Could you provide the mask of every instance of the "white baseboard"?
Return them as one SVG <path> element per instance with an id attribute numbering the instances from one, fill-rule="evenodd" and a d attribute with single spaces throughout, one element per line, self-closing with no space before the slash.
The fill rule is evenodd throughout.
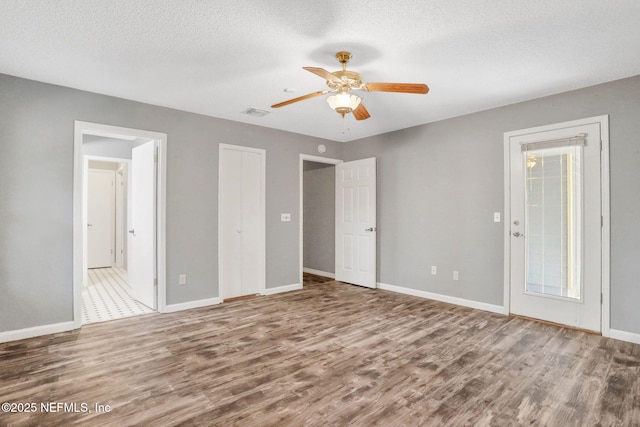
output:
<path id="1" fill-rule="evenodd" d="M 304 269 L 303 267 L 303 272 L 306 273 L 313 274 L 334 279 L 335 278 L 335 274 L 334 273 L 326 272 L 305 267 Z"/>
<path id="2" fill-rule="evenodd" d="M 0 332 L 0 343 L 24 339 L 45 335 L 68 331 L 76 329 L 73 321 L 44 325 L 17 330 Z"/>
<path id="3" fill-rule="evenodd" d="M 608 337 L 619 340 L 633 343 L 640 344 L 640 334 L 623 331 L 619 330 L 611 329 L 610 328 Z"/>
<path id="4" fill-rule="evenodd" d="M 502 314 L 508 314 L 505 308 L 506 307 L 471 300 L 423 291 L 381 283 L 378 283 L 378 288 L 384 290 L 420 297 L 452 304 Z"/>
<path id="5" fill-rule="evenodd" d="M 302 285 L 298 283 L 298 284 L 287 285 L 273 288 L 269 288 L 265 289 L 263 295 L 271 295 L 286 292 L 298 290 L 302 289 Z"/>
<path id="6" fill-rule="evenodd" d="M 198 308 L 220 304 L 223 301 L 218 297 L 214 297 L 216 298 L 212 298 L 181 303 L 175 304 L 170 304 L 166 305 L 163 312 L 165 313 L 169 313 L 191 309 Z"/>

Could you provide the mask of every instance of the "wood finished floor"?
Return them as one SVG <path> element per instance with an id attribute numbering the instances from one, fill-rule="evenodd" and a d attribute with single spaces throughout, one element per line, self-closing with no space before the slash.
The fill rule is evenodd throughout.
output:
<path id="1" fill-rule="evenodd" d="M 640 426 L 640 346 L 557 327 L 394 293 L 331 282 L 311 281 L 302 290 L 169 314 L 152 314 L 84 326 L 82 330 L 0 344 L 0 402 L 63 402 L 111 405 L 110 413 L 0 413 L 0 425 L 29 426 L 33 425 L 276 426 L 501 426 L 524 425 L 555 426 Z"/>

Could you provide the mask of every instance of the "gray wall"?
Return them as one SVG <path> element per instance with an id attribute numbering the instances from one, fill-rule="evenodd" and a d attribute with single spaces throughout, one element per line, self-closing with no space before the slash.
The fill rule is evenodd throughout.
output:
<path id="1" fill-rule="evenodd" d="M 335 268 L 335 165 L 327 164 L 308 161 L 303 161 L 303 189 L 304 193 L 303 204 L 303 267 L 334 274 Z"/>
<path id="2" fill-rule="evenodd" d="M 502 305 L 503 274 L 503 224 L 492 223 L 492 212 L 503 210 L 503 132 L 605 114 L 610 114 L 611 194 L 611 328 L 640 334 L 640 285 L 640 222 L 637 215 L 640 210 L 640 143 L 640 76 L 430 124 L 340 145 L 322 140 L 6 76 L 0 75 L 0 306 L 0 332 L 72 320 L 72 227 L 73 121 L 78 120 L 168 133 L 167 186 L 167 303 L 174 304 L 217 296 L 217 182 L 218 142 L 267 149 L 267 288 L 299 283 L 298 271 L 299 259 L 298 170 L 300 153 L 317 155 L 316 148 L 319 143 L 327 145 L 326 157 L 349 160 L 374 156 L 378 158 L 379 263 L 378 276 L 380 282 Z M 188 286 L 176 286 L 179 273 L 189 274 Z M 292 212 L 292 222 L 280 222 L 280 212 Z M 450 276 L 453 269 L 460 271 L 460 281 L 454 282 Z M 438 276 L 428 274 L 431 264 L 440 267 Z"/>
<path id="3" fill-rule="evenodd" d="M 327 145 L 326 157 L 339 158 L 341 146 L 335 143 L 276 130 L 208 117 L 8 76 L 0 74 L 0 291 L 0 332 L 68 321 L 72 321 L 72 225 L 74 120 L 162 132 L 168 135 L 167 154 L 167 304 L 175 304 L 218 296 L 217 257 L 217 189 L 218 143 L 227 143 L 266 149 L 267 288 L 299 283 L 299 198 L 299 153 L 317 155 L 317 144 Z M 179 273 L 188 273 L 189 285 L 177 286 Z M 280 223 L 280 212 L 292 212 L 292 222 Z"/>
<path id="4" fill-rule="evenodd" d="M 640 75 L 631 78 L 473 114 L 344 144 L 343 160 L 351 160 L 373 156 L 378 158 L 378 274 L 379 282 L 500 305 L 503 301 L 503 224 L 492 223 L 492 212 L 503 212 L 503 132 L 607 114 L 610 118 L 611 264 L 611 328 L 640 334 L 640 283 L 640 222 L 638 214 L 640 210 L 640 142 Z M 460 270 L 460 281 L 452 281 L 452 270 Z M 438 275 L 431 276 L 430 265 L 438 265 Z"/>
<path id="5" fill-rule="evenodd" d="M 83 154 L 87 155 L 125 159 L 131 159 L 132 155 L 133 141 L 128 141 L 119 139 L 102 137 L 89 135 L 83 135 Z"/>

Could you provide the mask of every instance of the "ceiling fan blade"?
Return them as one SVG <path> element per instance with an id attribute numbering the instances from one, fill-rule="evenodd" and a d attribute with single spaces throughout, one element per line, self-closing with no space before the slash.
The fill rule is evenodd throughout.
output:
<path id="1" fill-rule="evenodd" d="M 426 84 L 395 83 L 367 83 L 365 86 L 367 91 L 392 92 L 407 93 L 420 94 L 424 94 L 428 93 L 429 89 Z"/>
<path id="2" fill-rule="evenodd" d="M 358 107 L 354 110 L 352 112 L 356 120 L 365 120 L 369 118 L 370 116 L 369 112 L 368 112 L 363 103 L 360 103 Z"/>
<path id="3" fill-rule="evenodd" d="M 329 72 L 321 68 L 311 67 L 304 67 L 302 68 L 313 73 L 323 78 L 328 81 L 331 81 L 336 83 L 340 83 L 343 81 L 337 77 Z"/>
<path id="4" fill-rule="evenodd" d="M 290 104 L 308 99 L 329 93 L 329 91 L 319 91 L 317 92 L 311 93 L 306 95 L 295 98 L 272 105 L 271 108 L 279 108 Z"/>

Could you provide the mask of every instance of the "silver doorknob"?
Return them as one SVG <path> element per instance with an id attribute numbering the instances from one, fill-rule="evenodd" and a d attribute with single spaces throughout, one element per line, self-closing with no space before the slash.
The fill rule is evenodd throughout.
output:
<path id="1" fill-rule="evenodd" d="M 364 230 L 370 232 L 376 231 L 376 228 L 374 227 L 370 227 Z"/>
<path id="2" fill-rule="evenodd" d="M 520 237 L 525 235 L 523 234 L 522 234 L 519 232 L 514 232 L 512 233 L 514 237 Z"/>
<path id="3" fill-rule="evenodd" d="M 92 227 L 92 224 L 87 224 L 88 227 Z"/>
<path id="4" fill-rule="evenodd" d="M 132 229 L 128 231 L 129 233 L 135 236 L 135 232 L 134 229 Z"/>

